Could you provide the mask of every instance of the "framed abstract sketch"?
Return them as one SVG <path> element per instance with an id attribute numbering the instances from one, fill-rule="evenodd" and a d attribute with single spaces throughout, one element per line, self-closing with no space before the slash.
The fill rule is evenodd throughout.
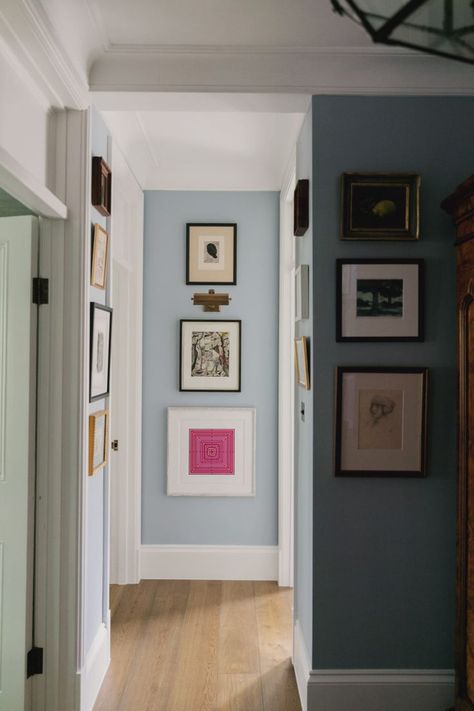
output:
<path id="1" fill-rule="evenodd" d="M 107 465 L 108 458 L 108 410 L 103 410 L 89 415 L 89 454 L 88 473 L 91 477 Z"/>
<path id="2" fill-rule="evenodd" d="M 241 320 L 225 320 L 180 320 L 180 380 L 179 387 L 180 391 L 189 391 L 216 392 L 230 391 L 239 392 L 241 387 Z"/>
<path id="3" fill-rule="evenodd" d="M 295 321 L 309 318 L 309 266 L 304 264 L 298 267 L 295 272 Z"/>
<path id="4" fill-rule="evenodd" d="M 105 289 L 106 283 L 107 267 L 108 249 L 108 243 L 109 239 L 108 234 L 99 224 L 95 224 L 94 229 L 92 251 L 91 276 L 90 282 L 92 286 L 102 289 Z"/>
<path id="5" fill-rule="evenodd" d="M 336 442 L 336 476 L 395 476 L 418 477 L 425 476 L 425 449 L 428 369 L 404 367 L 340 367 L 337 371 Z"/>
<path id="6" fill-rule="evenodd" d="M 110 377 L 111 327 L 112 329 L 112 309 L 104 305 L 92 302 L 90 305 L 90 358 L 89 401 L 91 402 L 109 395 Z"/>
<path id="7" fill-rule="evenodd" d="M 223 284 L 236 285 L 237 257 L 237 227 L 236 223 L 216 224 L 188 223 L 186 227 L 186 284 L 208 284 L 212 285 Z"/>
<path id="8" fill-rule="evenodd" d="M 419 236 L 419 213 L 420 176 L 412 174 L 343 173 L 342 178 L 342 204 L 341 239 L 348 240 L 417 240 Z"/>
<path id="9" fill-rule="evenodd" d="M 308 344 L 306 336 L 303 336 L 299 338 L 295 338 L 295 366 L 297 382 L 306 389 L 310 389 L 310 379 L 308 353 Z"/>
<path id="10" fill-rule="evenodd" d="M 387 260 L 365 259 L 338 259 L 336 263 L 336 341 L 422 341 L 424 337 L 423 330 L 423 299 L 424 265 L 423 260 L 415 259 L 395 259 Z"/>
<path id="11" fill-rule="evenodd" d="M 167 494 L 171 496 L 255 496 L 256 411 L 254 408 L 170 407 L 168 411 L 168 451 L 167 474 Z"/>

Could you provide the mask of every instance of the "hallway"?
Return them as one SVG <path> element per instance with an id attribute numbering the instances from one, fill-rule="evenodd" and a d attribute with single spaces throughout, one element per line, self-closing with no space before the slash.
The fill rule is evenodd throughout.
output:
<path id="1" fill-rule="evenodd" d="M 290 662 L 292 631 L 291 617 L 292 591 L 269 582 L 225 581 L 164 581 L 146 580 L 137 585 L 111 587 L 112 637 L 112 662 L 93 711 L 301 711 L 294 673 Z"/>

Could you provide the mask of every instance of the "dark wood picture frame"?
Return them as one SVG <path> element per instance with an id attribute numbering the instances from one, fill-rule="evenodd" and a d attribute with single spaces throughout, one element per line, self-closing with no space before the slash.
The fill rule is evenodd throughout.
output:
<path id="1" fill-rule="evenodd" d="M 424 341 L 424 294 L 425 288 L 424 259 L 386 259 L 382 260 L 369 258 L 369 259 L 344 259 L 336 259 L 336 341 L 341 342 L 419 342 Z M 387 265 L 418 265 L 418 333 L 414 336 L 343 336 L 343 320 L 342 316 L 343 308 L 343 269 L 345 265 L 378 265 L 382 266 Z"/>
<path id="2" fill-rule="evenodd" d="M 112 173 L 106 161 L 101 156 L 93 156 L 92 161 L 91 192 L 91 200 L 92 204 L 102 216 L 111 216 Z"/>
<path id="3" fill-rule="evenodd" d="M 309 179 L 299 179 L 294 192 L 294 236 L 303 236 L 309 227 Z"/>
<path id="4" fill-rule="evenodd" d="M 113 309 L 105 305 L 94 302 L 90 302 L 90 346 L 89 355 L 90 359 L 89 364 L 89 403 L 107 397 L 110 393 L 110 379 L 111 357 L 112 329 L 112 323 Z M 108 342 L 103 353 L 107 353 L 107 380 L 106 390 L 93 394 L 92 386 L 93 378 L 93 370 L 94 356 L 93 352 L 94 344 L 94 337 L 96 320 L 95 315 L 97 311 L 103 311 L 109 313 L 109 325 Z"/>
<path id="5" fill-rule="evenodd" d="M 343 173 L 341 195 L 341 227 L 340 238 L 344 240 L 419 240 L 420 224 L 420 188 L 421 180 L 419 175 L 410 173 Z"/>
<path id="6" fill-rule="evenodd" d="M 186 285 L 199 285 L 203 284 L 210 285 L 237 285 L 237 223 L 186 223 Z M 193 228 L 208 228 L 232 228 L 232 234 L 233 244 L 231 252 L 233 261 L 230 278 L 220 280 L 216 277 L 212 277 L 200 279 L 191 279 L 191 268 L 190 264 L 191 254 L 191 233 Z"/>
<path id="7" fill-rule="evenodd" d="M 206 319 L 180 319 L 180 340 L 179 349 L 180 353 L 179 364 L 179 390 L 182 392 L 241 392 L 241 369 L 242 347 L 242 323 L 240 319 Z M 213 325 L 230 323 L 238 325 L 238 343 L 237 350 L 238 356 L 237 387 L 233 388 L 211 388 L 201 387 L 191 388 L 183 386 L 183 369 L 184 365 L 183 350 L 185 345 L 184 341 L 183 330 L 184 324 L 191 323 L 210 323 Z M 216 376 L 216 385 L 218 385 L 220 379 Z"/>
<path id="8" fill-rule="evenodd" d="M 335 476 L 340 477 L 383 477 L 422 478 L 426 476 L 426 448 L 427 426 L 427 402 L 429 369 L 425 367 L 374 367 L 352 366 L 339 366 L 336 371 L 335 456 Z M 420 414 L 421 422 L 419 444 L 420 466 L 419 470 L 387 469 L 342 469 L 342 425 L 344 404 L 343 399 L 343 381 L 346 374 L 364 374 L 404 374 L 409 375 L 414 374 L 422 376 L 421 414 Z"/>

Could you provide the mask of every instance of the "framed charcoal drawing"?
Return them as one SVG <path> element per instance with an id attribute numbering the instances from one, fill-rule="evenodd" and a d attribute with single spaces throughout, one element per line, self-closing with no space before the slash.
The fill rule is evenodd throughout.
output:
<path id="1" fill-rule="evenodd" d="M 236 223 L 216 224 L 188 223 L 186 227 L 186 284 L 190 285 L 205 284 L 215 285 L 220 284 L 236 285 L 237 259 L 237 227 Z"/>
<path id="2" fill-rule="evenodd" d="M 256 412 L 254 408 L 170 407 L 168 411 L 168 449 L 167 472 L 167 494 L 171 496 L 255 496 Z"/>
<path id="3" fill-rule="evenodd" d="M 309 318 L 309 266 L 303 264 L 298 267 L 295 272 L 295 321 Z"/>
<path id="4" fill-rule="evenodd" d="M 296 377 L 298 384 L 308 390 L 310 387 L 309 361 L 308 356 L 308 342 L 307 337 L 303 336 L 299 338 L 295 338 L 295 363 Z"/>
<path id="5" fill-rule="evenodd" d="M 386 260 L 366 259 L 337 259 L 336 267 L 336 341 L 422 341 L 424 337 L 423 301 L 424 281 L 424 261 L 417 259 Z"/>
<path id="6" fill-rule="evenodd" d="M 336 440 L 335 469 L 336 476 L 394 476 L 417 477 L 425 476 L 425 450 L 428 368 L 380 367 L 340 367 L 337 372 Z"/>
<path id="7" fill-rule="evenodd" d="M 99 224 L 94 224 L 92 251 L 91 276 L 90 285 L 105 290 L 106 284 L 108 253 L 108 243 L 109 239 L 108 234 Z"/>
<path id="8" fill-rule="evenodd" d="M 180 320 L 180 374 L 179 387 L 180 391 L 222 392 L 229 391 L 240 392 L 241 386 L 241 320 L 236 320 Z"/>
<path id="9" fill-rule="evenodd" d="M 348 240 L 419 240 L 419 214 L 420 176 L 413 174 L 343 173 L 342 178 L 342 200 L 341 239 Z"/>
<path id="10" fill-rule="evenodd" d="M 88 473 L 91 477 L 107 465 L 108 458 L 108 410 L 103 410 L 89 415 L 89 452 Z"/>
<path id="11" fill-rule="evenodd" d="M 90 305 L 90 368 L 89 391 L 89 401 L 92 402 L 109 395 L 110 379 L 110 363 L 111 341 L 112 317 L 112 309 L 104 305 L 92 302 Z"/>

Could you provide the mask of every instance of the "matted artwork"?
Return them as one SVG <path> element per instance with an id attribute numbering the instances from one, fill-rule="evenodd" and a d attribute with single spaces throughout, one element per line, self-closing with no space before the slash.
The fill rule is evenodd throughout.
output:
<path id="1" fill-rule="evenodd" d="M 94 229 L 92 252 L 91 277 L 90 283 L 93 286 L 101 289 L 105 289 L 106 283 L 108 248 L 108 233 L 99 224 L 95 224 Z"/>
<path id="2" fill-rule="evenodd" d="M 89 451 L 88 474 L 92 476 L 106 466 L 108 458 L 108 410 L 103 410 L 98 412 L 94 413 L 89 416 Z"/>
<path id="3" fill-rule="evenodd" d="M 169 407 L 168 412 L 168 450 L 167 493 L 171 496 L 255 496 L 255 458 L 256 412 L 255 408 Z"/>
<path id="4" fill-rule="evenodd" d="M 308 352 L 308 339 L 304 336 L 295 339 L 295 366 L 297 382 L 306 389 L 310 389 L 310 378 Z"/>
<path id="5" fill-rule="evenodd" d="M 110 376 L 110 362 L 111 340 L 112 316 L 112 309 L 104 305 L 92 302 L 90 305 L 90 364 L 89 397 L 90 402 L 103 398 L 109 394 Z"/>
<path id="6" fill-rule="evenodd" d="M 425 475 L 426 411 L 428 368 L 387 368 L 339 367 L 337 373 L 336 445 L 336 476 L 407 476 L 420 477 Z"/>
<path id="7" fill-rule="evenodd" d="M 298 267 L 295 272 L 295 321 L 309 318 L 309 266 L 304 264 Z"/>
<path id="8" fill-rule="evenodd" d="M 203 320 L 180 320 L 180 391 L 240 391 L 241 362 L 241 320 L 226 321 L 220 320 L 207 321 Z"/>
<path id="9" fill-rule="evenodd" d="M 236 284 L 237 254 L 237 227 L 236 223 L 216 224 L 187 223 L 186 259 L 186 284 Z"/>
<path id="10" fill-rule="evenodd" d="M 424 267 L 423 260 L 415 259 L 396 260 L 354 259 L 338 259 L 337 263 L 336 286 L 337 290 L 336 299 L 337 304 L 336 339 L 341 341 L 423 341 L 423 283 Z"/>

